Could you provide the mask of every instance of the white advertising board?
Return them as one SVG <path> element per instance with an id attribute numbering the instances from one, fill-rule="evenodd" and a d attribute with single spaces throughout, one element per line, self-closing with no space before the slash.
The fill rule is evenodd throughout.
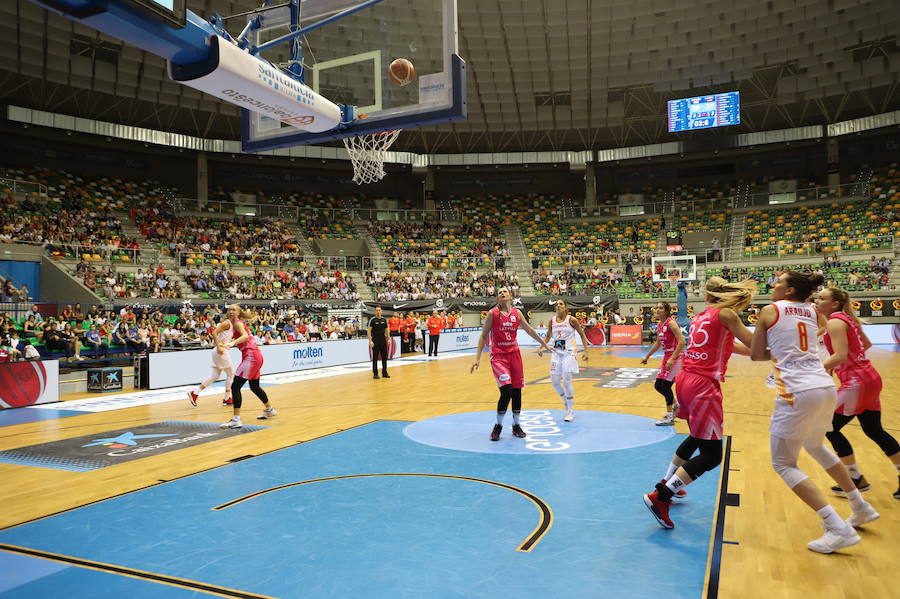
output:
<path id="1" fill-rule="evenodd" d="M 48 403 L 59 401 L 59 362 L 55 360 L 11 362 L 0 363 L 0 409 Z"/>
<path id="2" fill-rule="evenodd" d="M 261 374 L 271 374 L 363 362 L 370 360 L 367 339 L 360 339 L 303 343 L 291 343 L 260 346 L 264 361 Z M 213 349 L 157 353 L 149 354 L 149 388 L 154 389 L 198 383 L 207 378 L 211 370 L 211 356 Z M 239 350 L 232 348 L 231 356 L 236 368 L 241 359 Z"/>

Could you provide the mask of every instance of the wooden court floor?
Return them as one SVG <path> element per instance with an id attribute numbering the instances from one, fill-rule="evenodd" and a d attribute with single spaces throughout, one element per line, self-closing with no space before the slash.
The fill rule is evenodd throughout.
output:
<path id="1" fill-rule="evenodd" d="M 770 367 L 735 355 L 724 386 L 727 435 L 732 436 L 728 492 L 739 495 L 739 506 L 726 507 L 718 597 L 733 599 L 746 597 L 793 598 L 802 596 L 869 599 L 894 596 L 896 567 L 900 562 L 900 502 L 890 496 L 897 488 L 897 470 L 854 423 L 845 428 L 862 470 L 873 487 L 865 496 L 883 516 L 860 533 L 864 542 L 837 555 L 826 556 L 807 551 L 805 544 L 821 534 L 817 518 L 787 489 L 769 465 L 768 417 L 772 406 L 772 391 L 763 384 Z M 373 380 L 368 371 L 265 388 L 280 415 L 266 430 L 84 473 L 1 464 L 0 529 L 219 466 L 241 456 L 262 454 L 377 420 L 417 420 L 450 413 L 493 410 L 497 395 L 488 360 L 482 360 L 481 370 L 470 375 L 471 355 L 457 358 L 392 368 L 392 379 Z M 211 397 L 204 397 L 195 409 L 185 400 L 2 427 L 1 450 L 167 420 L 225 421 L 230 413 Z M 649 381 L 633 389 L 598 389 L 589 381 L 575 382 L 576 409 L 628 413 L 655 418 L 662 415 L 662 401 Z M 884 379 L 883 414 L 885 428 L 900 437 L 900 352 L 885 346 L 871 349 L 869 355 Z M 621 349 L 591 348 L 590 366 L 640 367 L 638 358 L 621 356 Z M 562 408 L 548 383 L 525 388 L 524 408 Z M 547 376 L 548 359 L 524 350 L 526 381 Z M 804 455 L 800 465 L 824 490 L 833 483 Z M 259 402 L 245 389 L 244 423 L 255 423 Z M 846 500 L 827 494 L 842 516 L 850 515 Z M 679 564 L 659 564 L 660 575 Z M 679 421 L 676 432 L 687 433 L 686 423 Z M 640 496 L 634 498 L 636 509 L 643 509 Z M 647 514 L 647 526 L 657 526 Z M 67 400 L 89 396 L 72 394 Z M 492 423 L 485 422 L 485 436 Z M 661 476 L 667 464 L 659 464 Z"/>

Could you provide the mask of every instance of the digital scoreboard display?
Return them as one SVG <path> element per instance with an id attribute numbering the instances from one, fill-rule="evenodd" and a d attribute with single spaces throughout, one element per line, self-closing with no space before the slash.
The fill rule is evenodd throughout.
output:
<path id="1" fill-rule="evenodd" d="M 683 251 L 683 245 L 681 231 L 666 231 L 666 251 L 672 252 Z"/>
<path id="2" fill-rule="evenodd" d="M 668 132 L 677 132 L 740 124 L 740 106 L 739 91 L 668 101 Z"/>

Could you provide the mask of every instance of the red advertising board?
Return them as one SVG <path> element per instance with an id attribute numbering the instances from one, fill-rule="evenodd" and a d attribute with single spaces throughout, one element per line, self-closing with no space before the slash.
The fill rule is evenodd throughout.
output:
<path id="1" fill-rule="evenodd" d="M 639 325 L 614 325 L 609 328 L 611 328 L 610 343 L 613 345 L 642 345 L 642 327 Z"/>

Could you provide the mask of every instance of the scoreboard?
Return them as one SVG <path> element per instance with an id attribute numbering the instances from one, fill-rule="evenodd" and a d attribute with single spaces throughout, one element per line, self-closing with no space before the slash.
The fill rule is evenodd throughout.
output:
<path id="1" fill-rule="evenodd" d="M 668 101 L 668 132 L 677 132 L 740 124 L 740 106 L 739 91 Z"/>

